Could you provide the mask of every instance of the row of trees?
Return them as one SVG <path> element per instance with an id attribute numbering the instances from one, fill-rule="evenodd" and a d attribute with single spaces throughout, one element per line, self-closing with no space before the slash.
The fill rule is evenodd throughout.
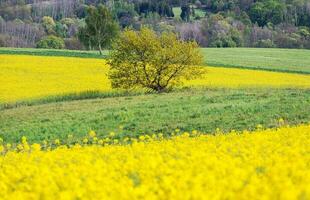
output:
<path id="1" fill-rule="evenodd" d="M 290 23 L 299 26 L 310 26 L 310 2 L 307 0 L 252 0 L 160 0 L 156 1 L 150 0 L 15 0 L 11 1 L 5 0 L 0 1 L 0 16 L 7 21 L 18 19 L 36 22 L 40 21 L 43 16 L 50 16 L 55 20 L 59 20 L 63 18 L 85 18 L 86 16 L 87 6 L 91 5 L 96 6 L 101 3 L 112 9 L 119 8 L 124 9 L 117 15 L 122 15 L 129 14 L 129 18 L 135 15 L 144 16 L 150 13 L 156 13 L 163 17 L 173 17 L 177 14 L 173 12 L 173 7 L 182 7 L 182 19 L 188 20 L 188 15 L 192 11 L 188 8 L 192 5 L 208 14 L 214 14 L 220 12 L 232 12 L 239 16 L 243 11 L 249 16 L 252 23 L 263 27 L 269 23 L 276 25 L 282 23 Z M 124 10 L 128 8 L 128 12 Z"/>
<path id="2" fill-rule="evenodd" d="M 310 48 L 310 28 L 306 27 L 297 27 L 291 24 L 281 24 L 274 26 L 267 26 L 261 27 L 256 24 L 250 26 L 245 24 L 241 21 L 230 17 L 224 17 L 218 14 L 214 14 L 202 20 L 191 23 L 180 24 L 176 26 L 176 30 L 183 40 L 196 40 L 201 46 L 208 47 L 262 47 L 269 48 L 273 47 L 290 48 Z"/>
<path id="3" fill-rule="evenodd" d="M 204 47 L 237 47 L 241 46 L 256 47 L 276 47 L 299 48 L 309 48 L 310 17 L 310 3 L 305 0 L 261 0 L 257 1 L 251 0 L 195 0 L 191 1 L 181 0 L 161 0 L 157 1 L 143 0 L 38 0 L 16 0 L 12 1 L 2 0 L 0 4 L 0 46 L 27 47 L 34 47 L 42 39 L 50 40 L 52 35 L 63 41 L 61 48 L 80 49 L 97 49 L 101 52 L 103 47 L 107 47 L 114 35 L 117 35 L 118 30 L 122 30 L 128 27 L 138 30 L 143 26 L 148 26 L 158 32 L 169 31 L 177 33 L 184 40 L 194 40 Z M 103 39 L 98 39 L 102 33 L 95 37 L 91 36 L 95 30 L 100 30 L 99 25 L 103 29 L 111 30 L 110 34 L 105 35 Z M 92 25 L 88 21 L 95 21 L 94 18 L 104 18 L 108 19 L 106 24 Z M 181 11 L 176 16 L 173 10 Z M 172 8 L 178 5 L 178 9 Z M 46 14 L 50 16 L 41 16 Z M 103 6 L 99 6 L 101 2 Z M 100 12 L 95 8 L 99 8 Z"/>

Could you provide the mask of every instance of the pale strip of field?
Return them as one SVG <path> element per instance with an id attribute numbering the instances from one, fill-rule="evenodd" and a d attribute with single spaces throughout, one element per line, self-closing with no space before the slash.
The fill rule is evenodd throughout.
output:
<path id="1" fill-rule="evenodd" d="M 249 88 L 253 87 L 276 88 L 310 88 L 310 75 L 294 74 L 290 73 L 274 72 L 262 71 L 258 70 L 236 69 L 232 68 L 212 67 L 206 67 L 206 71 L 205 75 L 201 78 L 196 80 L 189 81 L 184 84 L 187 86 L 203 86 L 221 88 Z"/>
<path id="2" fill-rule="evenodd" d="M 71 57 L 46 57 L 34 56 L 12 55 L 0 55 L 0 102 L 13 102 L 19 100 L 37 98 L 54 95 L 60 95 L 70 93 L 88 91 L 107 91 L 111 90 L 109 79 L 107 77 L 108 67 L 104 59 L 69 58 Z M 201 79 L 185 82 L 184 86 L 196 86 L 229 88 L 258 87 L 283 88 L 310 88 L 310 75 L 283 73 L 262 71 L 212 67 L 206 67 L 206 74 Z"/>

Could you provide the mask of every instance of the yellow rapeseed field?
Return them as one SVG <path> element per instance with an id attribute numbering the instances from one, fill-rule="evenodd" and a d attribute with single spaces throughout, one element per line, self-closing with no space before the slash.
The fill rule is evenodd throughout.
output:
<path id="1" fill-rule="evenodd" d="M 103 60 L 95 59 L 72 58 L 68 57 L 44 57 L 34 56 L 12 55 L 0 55 L 0 102 L 8 102 L 25 99 L 70 93 L 92 90 L 99 90 L 101 91 L 110 90 L 110 81 L 107 79 L 106 74 L 108 69 Z"/>
<path id="2" fill-rule="evenodd" d="M 187 133 L 167 139 L 153 139 L 149 137 L 140 136 L 139 140 L 129 145 L 98 145 L 83 146 L 77 145 L 71 148 L 60 146 L 53 150 L 42 151 L 39 144 L 33 144 L 30 148 L 25 138 L 22 139 L 20 151 L 12 150 L 5 150 L 10 147 L 0 146 L 0 152 L 7 152 L 0 154 L 0 199 L 242 199 L 246 200 L 251 199 L 310 199 L 310 125 L 301 125 L 296 127 L 285 127 L 274 130 L 260 130 L 240 133 L 232 132 L 228 134 L 218 133 L 214 135 L 201 135 L 195 132 Z M 90 132 L 90 137 L 95 137 L 95 132 Z"/>
<path id="3" fill-rule="evenodd" d="M 0 55 L 0 102 L 13 102 L 19 100 L 29 99 L 55 95 L 88 91 L 106 91 L 111 90 L 110 82 L 107 77 L 107 73 L 109 68 L 104 60 L 100 59 L 73 58 L 65 57 L 46 57 L 34 56 L 12 55 Z M 252 70 L 232 69 L 228 68 L 206 67 L 206 75 L 201 79 L 185 82 L 185 86 L 197 86 L 216 87 L 231 88 L 250 87 L 303 88 L 310 88 L 310 75 L 305 75 L 271 72 Z"/>

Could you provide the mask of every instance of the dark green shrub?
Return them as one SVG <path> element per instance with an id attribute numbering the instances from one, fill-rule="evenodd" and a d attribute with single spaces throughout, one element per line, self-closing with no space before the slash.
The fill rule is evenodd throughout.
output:
<path id="1" fill-rule="evenodd" d="M 63 49 L 65 46 L 63 39 L 52 35 L 50 36 L 45 37 L 38 42 L 36 46 L 37 48 L 50 49 Z"/>

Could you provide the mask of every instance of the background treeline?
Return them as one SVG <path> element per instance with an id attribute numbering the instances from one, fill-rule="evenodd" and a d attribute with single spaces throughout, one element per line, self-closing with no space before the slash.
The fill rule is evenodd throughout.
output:
<path id="1" fill-rule="evenodd" d="M 109 9 L 121 28 L 131 27 L 138 30 L 143 25 L 148 25 L 158 32 L 170 30 L 178 33 L 183 40 L 196 40 L 201 46 L 208 47 L 271 47 L 294 48 L 310 48 L 310 0 L 304 0 L 181 0 L 57 0 L 0 0 L 0 46 L 15 47 L 42 47 L 57 39 L 58 48 L 79 49 L 90 49 L 94 47 L 82 45 L 78 38 L 78 30 L 85 25 L 85 19 L 88 7 L 103 4 Z"/>

